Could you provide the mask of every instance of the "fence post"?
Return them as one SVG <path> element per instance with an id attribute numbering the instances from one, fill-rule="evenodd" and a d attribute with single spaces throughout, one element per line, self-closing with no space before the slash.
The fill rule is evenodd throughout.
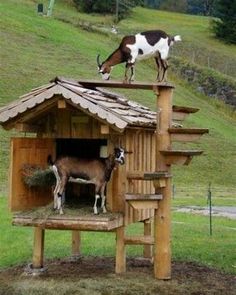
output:
<path id="1" fill-rule="evenodd" d="M 175 184 L 173 184 L 172 187 L 172 199 L 174 199 L 175 195 Z"/>
<path id="2" fill-rule="evenodd" d="M 209 226 L 210 236 L 212 236 L 212 196 L 211 187 L 211 183 L 209 183 L 208 191 L 208 195 L 207 202 L 209 205 Z"/>

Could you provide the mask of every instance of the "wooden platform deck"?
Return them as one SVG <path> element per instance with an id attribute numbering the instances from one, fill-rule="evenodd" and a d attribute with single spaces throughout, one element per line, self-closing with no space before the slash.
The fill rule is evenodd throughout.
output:
<path id="1" fill-rule="evenodd" d="M 45 229 L 71 230 L 98 231 L 111 231 L 124 225 L 124 216 L 120 213 L 103 213 L 98 215 L 94 215 L 91 211 L 91 208 L 73 209 L 65 210 L 65 214 L 61 215 L 53 211 L 52 209 L 44 211 L 42 207 L 29 211 L 24 212 L 20 212 L 14 215 L 13 216 L 12 224 L 18 226 L 26 226 L 39 227 Z"/>
<path id="2" fill-rule="evenodd" d="M 137 82 L 125 83 L 121 81 L 113 81 L 93 80 L 95 81 L 87 80 L 80 80 L 77 82 L 87 88 L 105 87 L 112 88 L 134 89 L 136 90 L 138 89 L 149 90 L 153 90 L 158 87 L 167 88 L 174 88 L 173 84 L 172 84 L 168 82 L 152 82 L 154 83 L 146 82 Z"/>

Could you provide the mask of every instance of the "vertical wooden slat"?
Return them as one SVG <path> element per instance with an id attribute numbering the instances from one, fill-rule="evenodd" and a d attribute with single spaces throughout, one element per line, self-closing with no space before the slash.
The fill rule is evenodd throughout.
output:
<path id="1" fill-rule="evenodd" d="M 113 201 L 115 197 L 114 195 L 113 188 L 113 174 L 115 173 L 112 173 L 111 178 L 107 185 L 106 190 L 106 205 L 107 209 L 113 211 Z M 108 140 L 107 144 L 108 154 L 112 153 L 114 150 L 114 145 L 112 141 L 110 140 Z"/>
<path id="2" fill-rule="evenodd" d="M 155 135 L 154 133 L 151 139 L 151 170 L 154 171 L 155 171 L 156 167 L 156 140 L 158 140 Z M 154 186 L 152 186 L 152 193 L 156 192 L 155 191 Z"/>
<path id="3" fill-rule="evenodd" d="M 57 114 L 57 136 L 61 138 L 70 138 L 71 136 L 71 115 L 69 110 L 67 109 L 58 109 Z"/>
<path id="4" fill-rule="evenodd" d="M 140 130 L 138 138 L 138 145 L 139 149 L 138 154 L 138 169 L 139 171 L 143 171 L 143 155 L 142 136 L 143 134 Z M 143 181 L 139 181 L 138 187 L 138 191 L 139 193 L 143 193 Z"/>
<path id="5" fill-rule="evenodd" d="M 129 145 L 131 153 L 130 155 L 129 153 L 129 165 L 127 170 L 131 171 L 133 168 L 133 167 L 134 159 L 133 161 L 134 155 L 134 151 L 135 153 L 133 146 L 133 141 L 134 139 L 133 132 L 130 132 L 129 135 Z M 133 193 L 133 182 L 131 179 L 129 182 L 129 186 L 128 191 L 129 193 Z"/>
<path id="6" fill-rule="evenodd" d="M 118 165 L 117 169 L 113 171 L 112 184 L 112 193 L 113 197 L 112 204 L 112 211 L 115 212 L 125 212 L 125 201 L 124 197 L 126 192 L 126 172 L 125 165 Z M 121 147 L 124 143 L 124 138 L 120 137 L 119 140 Z"/>
<path id="7" fill-rule="evenodd" d="M 151 136 L 152 136 L 149 131 L 147 135 L 147 142 L 146 155 L 147 171 L 148 171 L 152 172 L 151 167 Z M 147 193 L 151 193 L 151 188 L 152 184 L 149 180 L 147 183 Z"/>

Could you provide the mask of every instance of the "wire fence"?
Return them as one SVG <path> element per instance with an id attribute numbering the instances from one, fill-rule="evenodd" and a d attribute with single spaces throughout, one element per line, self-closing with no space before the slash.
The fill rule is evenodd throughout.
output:
<path id="1" fill-rule="evenodd" d="M 192 198 L 196 198 L 194 197 L 201 198 L 207 198 L 208 193 L 209 189 L 209 184 L 200 186 L 181 186 L 174 184 L 172 186 L 172 198 L 174 199 L 183 198 L 181 199 L 187 198 L 185 199 Z M 215 199 L 216 198 L 226 198 L 231 199 L 236 201 L 236 186 L 234 187 L 233 187 L 213 185 L 211 187 L 211 191 Z"/>

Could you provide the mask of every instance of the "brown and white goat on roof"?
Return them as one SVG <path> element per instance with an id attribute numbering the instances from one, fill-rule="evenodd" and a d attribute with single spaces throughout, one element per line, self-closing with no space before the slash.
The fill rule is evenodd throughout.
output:
<path id="1" fill-rule="evenodd" d="M 163 31 L 159 30 L 153 30 L 140 33 L 133 35 L 125 36 L 122 40 L 119 46 L 104 62 L 100 63 L 99 59 L 100 55 L 97 55 L 98 70 L 104 80 L 109 80 L 111 72 L 113 66 L 125 62 L 126 66 L 124 82 L 130 82 L 134 80 L 134 69 L 136 60 L 147 59 L 154 56 L 157 65 L 158 71 L 157 80 L 160 82 L 166 80 L 166 71 L 168 67 L 167 60 L 169 52 L 170 47 L 177 41 L 181 41 L 181 37 L 178 35 L 172 37 L 167 34 Z M 128 79 L 128 74 L 129 68 L 131 71 L 130 77 Z"/>

